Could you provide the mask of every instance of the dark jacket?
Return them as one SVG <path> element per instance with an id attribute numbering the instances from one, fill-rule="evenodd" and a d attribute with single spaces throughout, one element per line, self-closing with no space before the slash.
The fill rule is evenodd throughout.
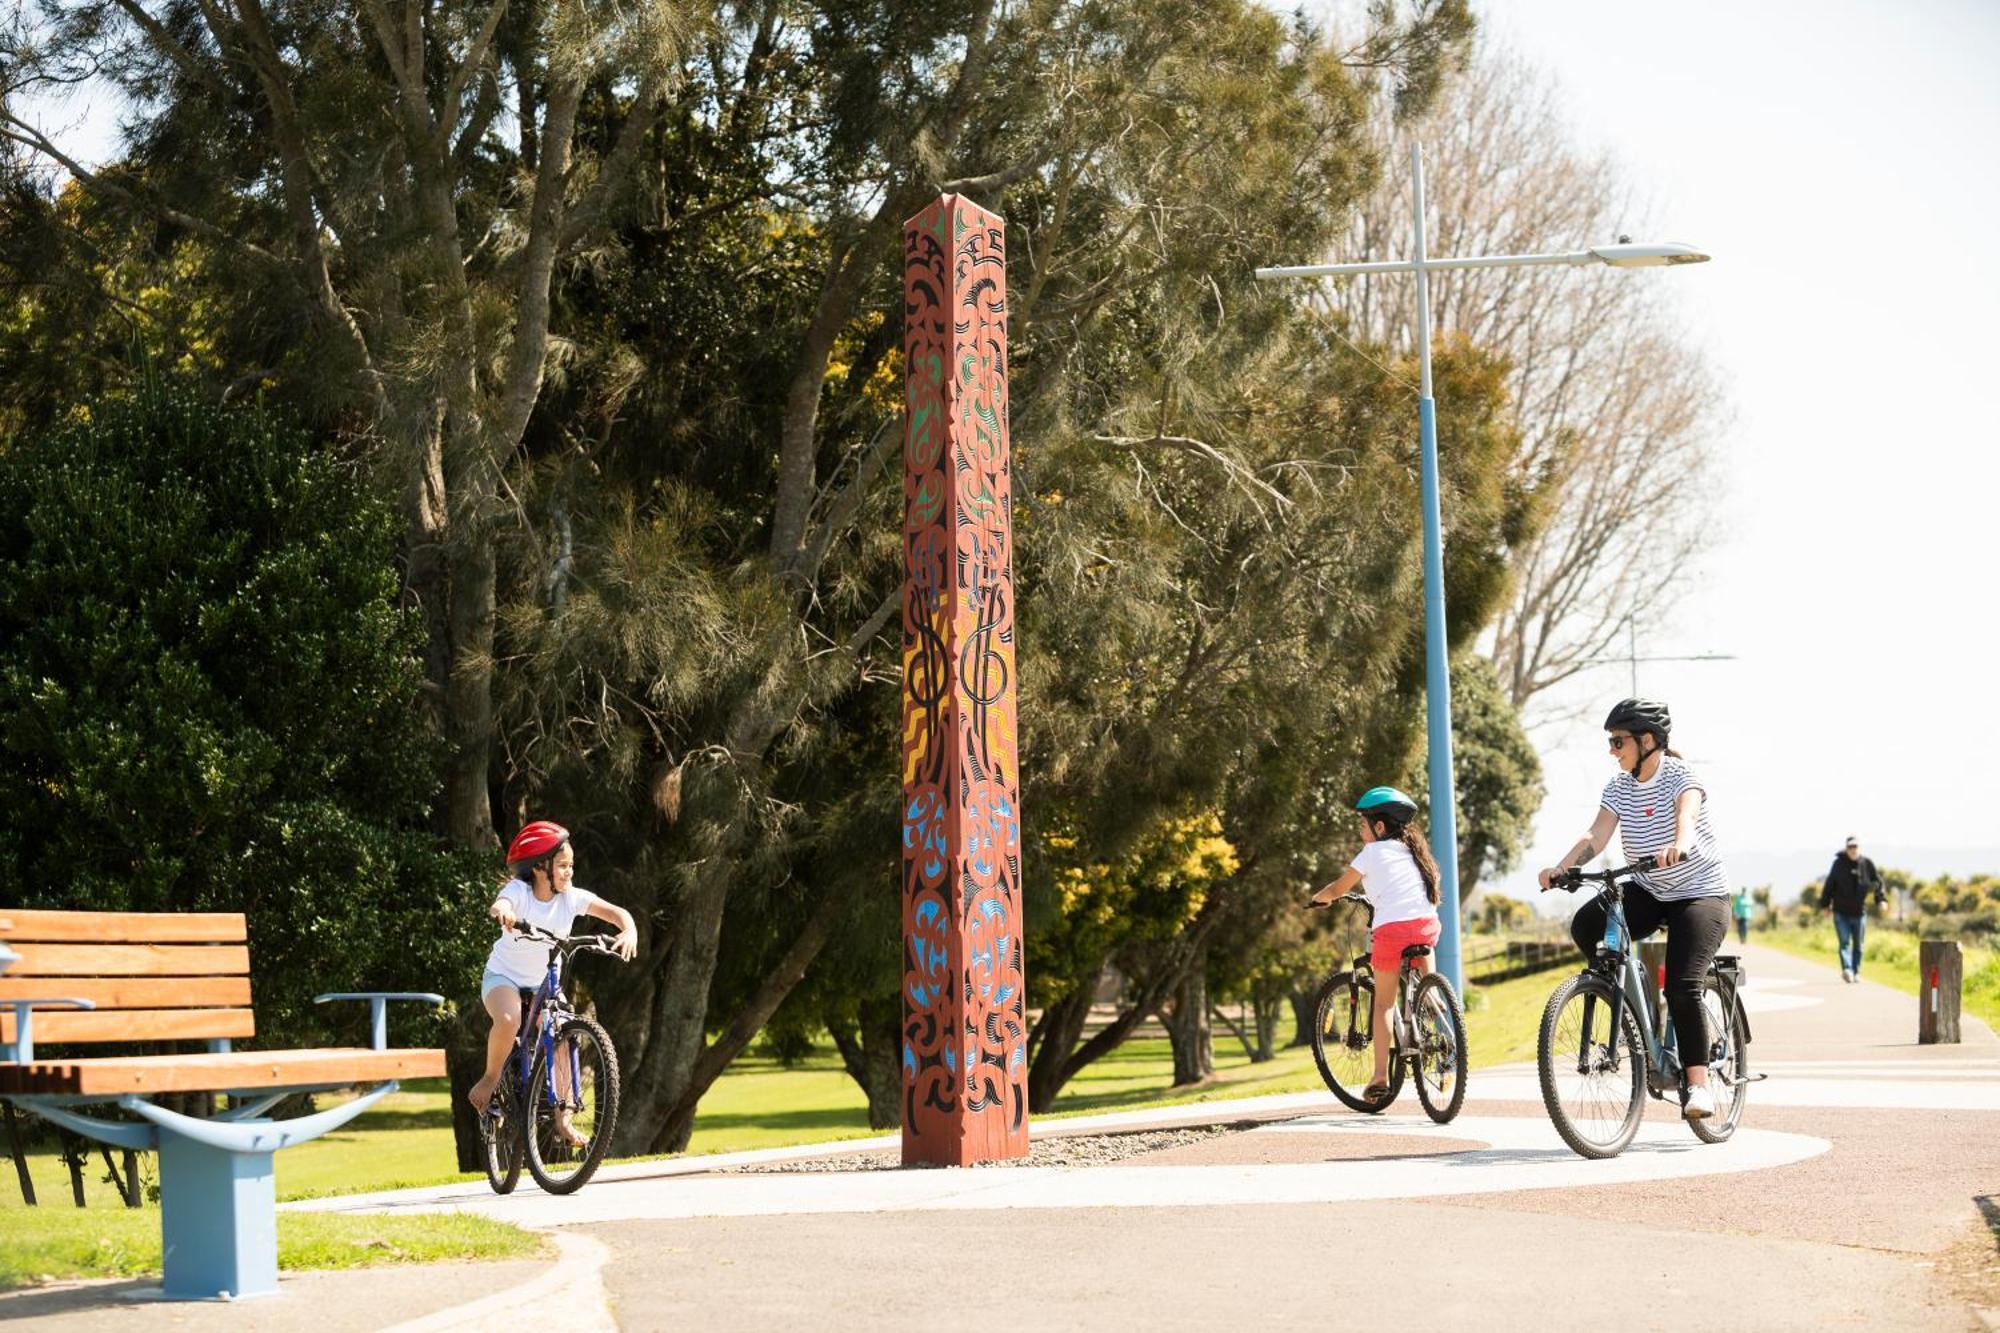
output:
<path id="1" fill-rule="evenodd" d="M 1865 912 L 1868 898 L 1871 894 L 1878 905 L 1885 901 L 1883 881 L 1874 863 L 1864 855 L 1851 860 L 1843 853 L 1837 855 L 1824 881 L 1821 905 L 1845 915 L 1858 916 Z"/>

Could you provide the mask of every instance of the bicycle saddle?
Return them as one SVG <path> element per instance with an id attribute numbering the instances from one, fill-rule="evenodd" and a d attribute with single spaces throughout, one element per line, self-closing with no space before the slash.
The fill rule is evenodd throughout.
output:
<path id="1" fill-rule="evenodd" d="M 1414 944 L 1405 947 L 1402 951 L 1401 958 L 1408 959 L 1427 957 L 1432 953 L 1432 947 L 1424 944 Z"/>

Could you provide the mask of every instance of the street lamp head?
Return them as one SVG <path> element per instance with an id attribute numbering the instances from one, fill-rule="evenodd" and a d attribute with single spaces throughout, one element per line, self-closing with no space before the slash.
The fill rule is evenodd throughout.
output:
<path id="1" fill-rule="evenodd" d="M 1695 247 L 1679 243 L 1628 243 L 1622 236 L 1617 244 L 1590 247 L 1589 254 L 1609 266 L 1624 268 L 1651 267 L 1707 262 L 1711 256 Z"/>

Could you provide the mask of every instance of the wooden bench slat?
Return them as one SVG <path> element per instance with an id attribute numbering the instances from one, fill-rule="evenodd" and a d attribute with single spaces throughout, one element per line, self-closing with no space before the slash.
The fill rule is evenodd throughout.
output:
<path id="1" fill-rule="evenodd" d="M 44 978 L 0 976 L 0 1005 L 11 999 L 46 998 L 79 998 L 91 1000 L 101 1010 L 142 1009 L 242 1008 L 251 1004 L 251 984 L 248 976 L 201 977 Z"/>
<path id="2" fill-rule="evenodd" d="M 27 1065 L 0 1064 L 0 1095 L 150 1095 L 173 1092 L 217 1092 L 225 1090 L 366 1084 L 392 1079 L 441 1077 L 445 1071 L 443 1049 L 401 1049 L 330 1048 L 315 1050 L 259 1051 L 35 1062 Z"/>
<path id="3" fill-rule="evenodd" d="M 121 1042 L 254 1037 L 255 1031 L 253 1012 L 247 1009 L 106 1010 L 85 1011 L 50 1009 L 35 1012 L 30 1032 L 37 1047 L 56 1043 Z M 0 1015 L 0 1041 L 12 1042 L 15 1038 L 15 1014 L 10 1008 Z"/>
<path id="4" fill-rule="evenodd" d="M 54 942 L 151 943 L 246 942 L 247 938 L 246 917 L 241 913 L 134 913 L 0 908 L 0 939 Z"/>
<path id="5" fill-rule="evenodd" d="M 73 944 L 23 943 L 14 946 L 21 958 L 8 970 L 9 977 L 146 976 L 189 976 L 248 975 L 249 969 L 248 948 L 243 945 Z"/>

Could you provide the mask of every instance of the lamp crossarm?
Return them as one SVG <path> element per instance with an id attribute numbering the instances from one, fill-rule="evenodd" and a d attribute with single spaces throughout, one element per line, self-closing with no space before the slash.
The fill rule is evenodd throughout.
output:
<path id="1" fill-rule="evenodd" d="M 1603 261 L 1591 250 L 1578 251 L 1541 254 L 1455 257 L 1310 265 L 1266 267 L 1255 270 L 1255 277 L 1265 280 L 1284 278 L 1400 272 L 1413 272 L 1420 268 L 1431 270 L 1456 270 L 1521 266 L 1541 266 L 1554 265 L 1577 266 Z"/>

